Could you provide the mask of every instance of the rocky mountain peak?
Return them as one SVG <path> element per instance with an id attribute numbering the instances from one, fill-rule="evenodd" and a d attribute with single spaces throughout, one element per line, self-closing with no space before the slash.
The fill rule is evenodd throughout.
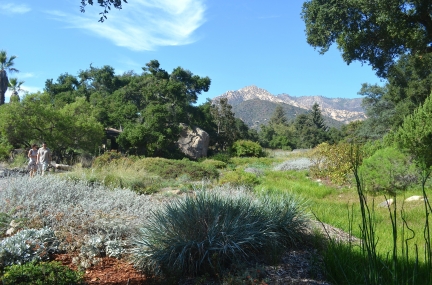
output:
<path id="1" fill-rule="evenodd" d="M 241 104 L 246 101 L 253 100 L 258 100 L 280 104 L 285 104 L 306 110 L 310 110 L 314 103 L 319 103 L 322 114 L 340 122 L 347 123 L 357 120 L 364 120 L 366 117 L 363 109 L 361 105 L 362 98 L 356 98 L 352 99 L 344 98 L 328 98 L 321 96 L 306 96 L 296 97 L 285 94 L 280 94 L 276 96 L 265 90 L 254 85 L 250 85 L 235 91 L 228 91 L 221 95 L 214 98 L 213 100 L 217 100 L 221 98 L 228 98 L 228 103 L 234 107 Z"/>
<path id="2" fill-rule="evenodd" d="M 276 97 L 266 90 L 258 87 L 254 85 L 251 85 L 235 91 L 228 91 L 221 95 L 215 98 L 227 98 L 230 105 L 235 105 L 240 103 L 244 101 L 257 99 L 262 100 L 278 103 L 283 103 L 283 100 Z"/>

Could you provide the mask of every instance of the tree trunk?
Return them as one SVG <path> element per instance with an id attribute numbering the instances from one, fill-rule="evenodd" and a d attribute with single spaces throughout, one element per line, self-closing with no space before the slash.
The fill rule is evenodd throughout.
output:
<path id="1" fill-rule="evenodd" d="M 7 90 L 8 86 L 8 78 L 5 70 L 0 70 L 0 105 L 3 105 L 5 102 L 5 94 Z"/>

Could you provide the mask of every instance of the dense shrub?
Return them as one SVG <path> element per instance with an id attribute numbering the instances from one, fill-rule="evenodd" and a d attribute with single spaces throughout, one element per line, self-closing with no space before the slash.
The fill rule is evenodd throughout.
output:
<path id="1" fill-rule="evenodd" d="M 140 233 L 134 240 L 133 254 L 135 266 L 148 273 L 159 274 L 176 274 L 184 276 L 194 276 L 202 274 L 216 274 L 234 262 L 254 258 L 257 254 L 278 255 L 301 239 L 303 231 L 306 226 L 307 218 L 303 211 L 302 204 L 291 196 L 287 195 L 268 197 L 256 197 L 247 192 L 227 192 L 219 188 L 212 191 L 198 191 L 195 196 L 191 195 L 173 201 L 152 214 L 147 225 L 142 228 Z"/>
<path id="2" fill-rule="evenodd" d="M 269 143 L 269 147 L 273 149 L 292 150 L 291 146 L 291 142 L 289 141 L 287 136 L 275 135 Z"/>
<path id="3" fill-rule="evenodd" d="M 416 168 L 414 163 L 412 163 L 410 157 L 393 147 L 386 147 L 388 148 L 381 149 L 377 151 L 370 157 L 364 160 L 360 168 L 360 172 L 364 181 L 366 191 L 379 191 L 381 190 L 393 192 L 396 190 L 402 190 L 415 183 L 418 182 L 418 178 Z"/>
<path id="4" fill-rule="evenodd" d="M 93 166 L 96 167 L 103 167 L 109 164 L 114 161 L 121 159 L 122 157 L 121 153 L 115 152 L 106 152 L 100 156 L 96 157 L 94 161 L 93 162 Z"/>
<path id="5" fill-rule="evenodd" d="M 22 265 L 14 265 L 6 268 L 4 274 L 1 278 L 2 284 L 7 285 L 67 285 L 84 284 L 83 276 L 83 272 L 74 271 L 58 262 L 44 262 L 38 263 L 32 262 Z"/>
<path id="6" fill-rule="evenodd" d="M 240 157 L 259 157 L 263 156 L 263 151 L 261 146 L 257 143 L 247 140 L 239 140 L 233 143 L 232 150 L 233 155 Z"/>
<path id="7" fill-rule="evenodd" d="M 201 162 L 201 163 L 205 165 L 209 165 L 218 169 L 221 169 L 226 168 L 227 165 L 228 164 L 224 162 L 219 160 L 211 159 L 206 159 Z"/>
<path id="8" fill-rule="evenodd" d="M 10 152 L 13 148 L 12 146 L 7 143 L 4 143 L 0 142 L 0 161 L 4 161 L 8 160 L 10 156 Z"/>
<path id="9" fill-rule="evenodd" d="M 147 171 L 151 173 L 159 176 L 166 179 L 174 179 L 181 176 L 185 174 L 189 175 L 190 179 L 195 180 L 201 180 L 205 178 L 210 179 L 218 178 L 219 173 L 215 167 L 211 165 L 207 165 L 186 159 L 180 160 L 173 160 L 161 158 L 146 158 L 140 160 L 136 162 L 136 167 L 142 167 Z"/>
<path id="10" fill-rule="evenodd" d="M 237 171 L 232 171 L 224 173 L 221 177 L 219 181 L 220 184 L 229 184 L 233 186 L 239 186 L 243 185 L 245 186 L 252 187 L 255 185 L 259 184 L 259 180 L 256 174 L 248 172 L 246 172 L 242 170 L 235 170 Z"/>
<path id="11" fill-rule="evenodd" d="M 230 153 L 226 152 L 219 152 L 215 154 L 210 156 L 211 159 L 221 161 L 228 164 L 231 160 L 231 156 Z"/>
<path id="12" fill-rule="evenodd" d="M 12 236 L 4 239 L 0 242 L 0 268 L 16 264 L 22 264 L 33 261 L 47 260 L 50 254 L 56 252 L 59 244 L 58 240 L 54 235 L 54 230 L 47 228 L 37 230 L 35 229 L 29 229 L 23 230 Z"/>
<path id="13" fill-rule="evenodd" d="M 323 143 L 314 148 L 310 156 L 310 158 L 313 164 L 310 168 L 310 174 L 314 177 L 329 179 L 336 184 L 343 184 L 350 181 L 350 175 L 352 172 L 352 165 L 353 157 L 357 156 L 357 152 L 361 152 L 362 150 L 351 144 L 341 142 L 337 144 L 331 145 L 327 143 Z M 361 160 L 361 154 L 359 153 L 359 157 Z"/>

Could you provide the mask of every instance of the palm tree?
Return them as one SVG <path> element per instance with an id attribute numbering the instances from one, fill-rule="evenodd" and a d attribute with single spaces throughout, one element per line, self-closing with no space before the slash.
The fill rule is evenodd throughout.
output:
<path id="1" fill-rule="evenodd" d="M 11 78 L 9 81 L 9 90 L 13 91 L 12 92 L 10 99 L 10 102 L 16 101 L 20 101 L 19 92 L 23 91 L 25 90 L 21 89 L 21 85 L 25 82 L 23 81 L 18 81 L 18 79 L 16 78 Z"/>
<path id="2" fill-rule="evenodd" d="M 17 56 L 10 56 L 8 59 L 6 51 L 2 50 L 0 52 L 0 105 L 4 104 L 5 102 L 5 94 L 8 88 L 9 84 L 9 82 L 7 74 L 9 72 L 18 72 L 18 70 L 13 67 L 14 63 L 15 62 L 13 62 L 16 57 Z"/>

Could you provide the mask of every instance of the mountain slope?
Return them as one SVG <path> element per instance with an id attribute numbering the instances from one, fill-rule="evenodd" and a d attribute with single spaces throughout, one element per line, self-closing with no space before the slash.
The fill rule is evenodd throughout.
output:
<path id="1" fill-rule="evenodd" d="M 258 129 L 260 125 L 267 123 L 275 111 L 277 106 L 282 106 L 287 119 L 290 120 L 295 120 L 296 115 L 306 113 L 310 110 L 305 109 L 297 107 L 284 103 L 276 103 L 274 102 L 256 99 L 254 99 L 245 101 L 233 106 L 232 110 L 235 114 L 235 117 L 239 118 L 247 125 L 251 128 Z M 344 124 L 324 115 L 323 116 L 327 126 L 340 128 Z"/>
<path id="2" fill-rule="evenodd" d="M 261 124 L 265 124 L 270 118 L 278 104 L 282 104 L 288 119 L 293 119 L 298 114 L 304 113 L 310 110 L 312 106 L 315 102 L 319 104 L 323 115 L 326 119 L 328 125 L 337 127 L 352 121 L 360 120 L 364 120 L 366 117 L 361 105 L 362 99 L 360 98 L 351 99 L 341 98 L 328 98 L 321 96 L 307 96 L 295 97 L 287 94 L 273 95 L 265 89 L 252 85 L 235 91 L 228 91 L 221 95 L 214 98 L 213 100 L 217 100 L 221 98 L 227 98 L 229 103 L 232 107 L 236 117 L 240 118 L 250 127 L 256 128 Z"/>

